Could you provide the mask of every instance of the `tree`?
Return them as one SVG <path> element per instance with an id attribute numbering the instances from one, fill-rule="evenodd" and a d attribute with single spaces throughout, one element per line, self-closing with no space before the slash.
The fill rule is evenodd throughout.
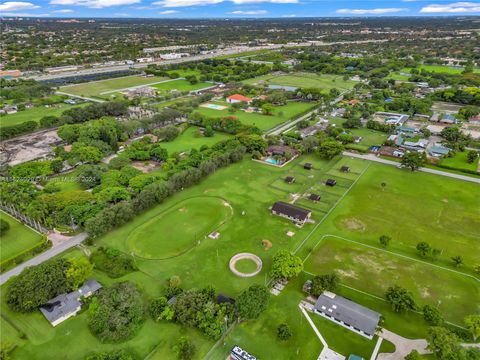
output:
<path id="1" fill-rule="evenodd" d="M 428 254 L 432 251 L 432 248 L 429 243 L 428 243 L 424 241 L 420 241 L 417 245 L 416 247 L 419 257 L 426 258 Z"/>
<path id="2" fill-rule="evenodd" d="M 182 360 L 189 360 L 193 358 L 196 350 L 194 344 L 186 337 L 181 337 L 177 342 L 174 347 L 174 351 L 177 357 L 177 359 Z"/>
<path id="3" fill-rule="evenodd" d="M 320 296 L 325 290 L 334 292 L 337 289 L 339 281 L 337 276 L 334 272 L 330 274 L 327 274 L 315 276 L 312 280 L 311 290 L 310 291 L 311 295 L 316 296 Z"/>
<path id="4" fill-rule="evenodd" d="M 391 237 L 390 237 L 386 235 L 381 235 L 379 239 L 380 244 L 384 247 L 387 247 L 389 244 L 391 240 Z"/>
<path id="5" fill-rule="evenodd" d="M 6 293 L 6 300 L 7 304 L 13 311 L 24 312 L 31 312 L 37 310 L 39 306 L 46 304 L 51 299 L 62 293 L 68 292 L 71 288 L 68 285 L 65 273 L 69 266 L 69 262 L 64 259 L 54 259 L 35 266 L 25 268 L 18 276 L 14 277 L 8 285 Z"/>
<path id="6" fill-rule="evenodd" d="M 402 165 L 411 169 L 411 171 L 414 171 L 423 166 L 426 161 L 426 157 L 425 153 L 421 152 L 406 152 L 402 158 L 401 163 Z"/>
<path id="7" fill-rule="evenodd" d="M 463 258 L 460 256 L 453 256 L 455 257 L 451 257 L 451 259 L 453 262 L 455 267 L 459 267 L 463 265 Z"/>
<path id="8" fill-rule="evenodd" d="M 381 183 L 382 193 L 384 191 L 387 185 L 385 182 L 383 182 Z"/>
<path id="9" fill-rule="evenodd" d="M 281 341 L 286 341 L 291 338 L 292 334 L 290 327 L 285 323 L 281 324 L 277 327 L 277 335 L 278 339 L 283 340 Z"/>
<path id="10" fill-rule="evenodd" d="M 318 147 L 318 154 L 319 154 L 321 158 L 327 159 L 331 159 L 342 152 L 344 149 L 343 145 L 333 140 L 329 140 L 322 142 Z"/>
<path id="11" fill-rule="evenodd" d="M 268 103 L 267 103 L 263 105 L 262 104 L 261 111 L 262 109 L 262 114 L 267 115 L 272 115 L 274 110 L 274 106 L 272 104 Z"/>
<path id="12" fill-rule="evenodd" d="M 206 137 L 213 137 L 214 135 L 214 131 L 212 127 L 213 126 L 207 126 L 204 131 L 203 134 Z"/>
<path id="13" fill-rule="evenodd" d="M 302 271 L 303 267 L 303 263 L 301 259 L 293 254 L 287 250 L 279 250 L 274 256 L 272 260 L 272 269 L 270 275 L 275 279 L 284 278 L 288 279 L 298 275 Z"/>
<path id="14" fill-rule="evenodd" d="M 154 299 L 150 302 L 149 311 L 149 312 L 151 316 L 154 321 L 158 321 L 162 319 L 162 315 L 164 311 L 168 304 L 168 299 L 164 296 Z"/>
<path id="15" fill-rule="evenodd" d="M 422 358 L 420 354 L 419 354 L 417 350 L 412 350 L 405 358 L 405 360 L 421 360 Z"/>
<path id="16" fill-rule="evenodd" d="M 467 162 L 470 163 L 474 163 L 474 161 L 478 158 L 479 154 L 477 151 L 473 150 L 469 150 L 467 153 Z"/>
<path id="17" fill-rule="evenodd" d="M 89 165 L 91 166 L 83 166 L 79 172 L 78 175 L 78 181 L 81 186 L 85 189 L 93 188 L 101 183 L 102 176 L 102 172 L 97 166 L 93 166 Z"/>
<path id="18" fill-rule="evenodd" d="M 433 352 L 436 358 L 440 360 L 447 359 L 453 359 L 451 360 L 459 359 L 458 354 L 461 350 L 458 337 L 447 329 L 443 327 L 431 327 L 428 332 L 427 339 L 428 344 L 427 348 Z"/>
<path id="19" fill-rule="evenodd" d="M 69 261 L 69 266 L 65 272 L 66 279 L 69 286 L 72 290 L 76 290 L 90 277 L 93 270 L 93 265 L 84 257 L 79 258 L 74 258 Z"/>
<path id="20" fill-rule="evenodd" d="M 62 171 L 63 167 L 63 161 L 59 159 L 55 159 L 50 163 L 50 167 L 53 173 L 58 173 Z"/>
<path id="21" fill-rule="evenodd" d="M 480 336 L 480 315 L 476 314 L 474 315 L 469 315 L 464 318 L 464 322 L 465 326 L 472 335 L 475 343 Z"/>
<path id="22" fill-rule="evenodd" d="M 101 289 L 98 295 L 92 298 L 89 307 L 89 326 L 92 332 L 103 342 L 118 342 L 127 340 L 133 337 L 138 329 L 141 327 L 145 319 L 144 312 L 144 306 L 142 296 L 135 284 L 128 282 L 116 283 L 110 287 Z"/>
<path id="23" fill-rule="evenodd" d="M 241 293 L 236 300 L 236 304 L 239 318 L 245 320 L 258 318 L 262 312 L 266 310 L 268 304 L 269 298 L 269 292 L 265 286 L 257 285 L 252 285 Z"/>
<path id="24" fill-rule="evenodd" d="M 414 300 L 412 294 L 405 289 L 397 285 L 394 286 L 390 287 L 386 290 L 385 297 L 387 302 L 391 304 L 393 310 L 398 313 L 402 313 L 408 310 L 416 310 L 416 305 Z"/>
<path id="25" fill-rule="evenodd" d="M 422 310 L 423 314 L 423 316 L 426 322 L 433 326 L 438 326 L 442 324 L 443 322 L 443 318 L 439 310 L 429 305 L 425 305 Z"/>

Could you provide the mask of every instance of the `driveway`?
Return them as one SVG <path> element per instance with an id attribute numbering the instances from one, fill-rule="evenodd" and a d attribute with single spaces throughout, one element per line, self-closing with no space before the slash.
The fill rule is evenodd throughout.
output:
<path id="1" fill-rule="evenodd" d="M 394 344 L 396 348 L 394 353 L 381 353 L 377 355 L 377 360 L 402 360 L 413 350 L 417 350 L 421 354 L 428 354 L 431 352 L 427 348 L 428 342 L 424 339 L 417 339 L 413 340 L 405 338 L 397 334 L 383 328 L 379 336 L 388 341 Z"/>
<path id="2" fill-rule="evenodd" d="M 38 265 L 73 247 L 79 245 L 87 236 L 86 232 L 81 234 L 77 235 L 62 243 L 57 246 L 53 247 L 46 251 L 29 260 L 6 272 L 0 275 L 0 285 L 2 285 L 6 282 L 12 277 L 18 275 L 27 267 Z"/>

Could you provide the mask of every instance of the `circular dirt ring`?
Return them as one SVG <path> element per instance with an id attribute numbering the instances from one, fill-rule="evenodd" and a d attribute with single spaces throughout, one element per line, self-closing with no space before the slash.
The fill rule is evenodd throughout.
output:
<path id="1" fill-rule="evenodd" d="M 251 253 L 240 253 L 235 255 L 230 259 L 229 263 L 229 267 L 232 272 L 233 273 L 237 276 L 242 277 L 252 277 L 257 275 L 262 269 L 263 264 L 261 259 L 256 255 Z M 241 272 L 234 267 L 239 260 L 248 260 L 252 261 L 256 264 L 256 268 L 255 271 L 248 273 Z"/>

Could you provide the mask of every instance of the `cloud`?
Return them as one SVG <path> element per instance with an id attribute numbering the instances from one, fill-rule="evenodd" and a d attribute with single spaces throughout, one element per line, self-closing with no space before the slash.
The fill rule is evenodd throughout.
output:
<path id="1" fill-rule="evenodd" d="M 286 14 L 281 16 L 284 18 L 292 18 L 298 16 L 295 14 Z"/>
<path id="2" fill-rule="evenodd" d="M 217 4 L 223 2 L 223 0 L 163 0 L 161 1 L 157 1 L 151 4 L 155 5 L 159 5 L 163 7 L 179 7 L 200 6 Z"/>
<path id="3" fill-rule="evenodd" d="M 74 11 L 70 9 L 62 9 L 58 10 L 55 10 L 51 12 L 54 13 L 59 13 L 64 14 L 69 13 L 73 13 Z"/>
<path id="4" fill-rule="evenodd" d="M 247 11 L 239 10 L 235 10 L 237 11 L 233 11 L 229 14 L 240 15 L 260 15 L 267 14 L 267 11 L 265 10 L 251 10 Z"/>
<path id="5" fill-rule="evenodd" d="M 238 4 L 245 4 L 264 3 L 269 3 L 282 4 L 293 3 L 297 3 L 300 1 L 298 0 L 231 0 L 233 3 Z"/>
<path id="6" fill-rule="evenodd" d="M 336 13 L 341 14 L 361 15 L 380 14 L 396 13 L 399 12 L 408 11 L 408 9 L 406 8 L 378 8 L 374 9 L 340 9 L 336 10 Z"/>
<path id="7" fill-rule="evenodd" d="M 139 3 L 142 0 L 51 0 L 50 3 L 52 5 L 63 5 L 84 6 L 90 8 L 103 8 L 115 6 L 128 5 Z"/>
<path id="8" fill-rule="evenodd" d="M 16 13 L 18 12 L 10 13 L 6 13 L 2 12 L 0 15 L 2 16 L 13 17 L 46 17 L 50 16 L 50 14 L 42 13 L 44 14 L 26 13 Z"/>
<path id="9" fill-rule="evenodd" d="M 458 2 L 454 3 L 446 4 L 439 5 L 441 4 L 431 4 L 424 7 L 420 10 L 420 13 L 473 13 L 480 12 L 480 3 L 468 2 Z"/>
<path id="10" fill-rule="evenodd" d="M 158 14 L 163 15 L 175 14 L 179 12 L 175 10 L 167 10 L 165 11 L 158 12 Z"/>
<path id="11" fill-rule="evenodd" d="M 0 5 L 0 11 L 11 12 L 30 10 L 40 8 L 40 6 L 34 4 L 29 2 L 6 2 L 1 4 Z"/>

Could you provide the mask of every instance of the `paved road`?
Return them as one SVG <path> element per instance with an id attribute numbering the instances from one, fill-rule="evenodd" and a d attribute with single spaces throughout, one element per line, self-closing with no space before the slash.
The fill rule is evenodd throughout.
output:
<path id="1" fill-rule="evenodd" d="M 314 113 L 315 113 L 325 108 L 328 105 L 323 105 L 318 108 L 307 113 L 307 114 L 303 115 L 300 117 L 277 128 L 274 128 L 270 131 L 265 134 L 269 135 L 278 135 L 289 130 L 295 126 L 296 124 L 309 117 Z M 344 94 L 351 90 L 347 90 L 343 92 L 338 96 L 338 97 L 330 102 L 329 105 L 333 105 L 344 99 L 343 98 Z"/>
<path id="2" fill-rule="evenodd" d="M 67 241 L 42 253 L 31 259 L 4 273 L 0 275 L 0 285 L 2 285 L 6 282 L 12 277 L 17 275 L 21 273 L 26 267 L 33 266 L 40 264 L 71 248 L 80 244 L 87 237 L 87 233 L 82 233 L 73 237 Z"/>
<path id="3" fill-rule="evenodd" d="M 221 56 L 230 55 L 251 51 L 260 50 L 270 50 L 295 47 L 318 46 L 327 46 L 336 44 L 361 43 L 375 43 L 389 41 L 386 39 L 376 39 L 374 40 L 342 41 L 328 43 L 320 41 L 305 42 L 299 43 L 277 44 L 272 44 L 252 47 L 242 46 L 238 46 L 226 49 L 218 49 L 207 54 L 202 54 L 185 57 L 178 59 L 157 61 L 146 63 L 136 63 L 133 65 L 128 65 L 124 64 L 104 67 L 83 69 L 76 71 L 63 72 L 52 74 L 36 74 L 27 77 L 36 80 L 46 80 L 71 76 L 76 76 L 101 73 L 126 70 L 131 69 L 140 69 L 145 68 L 150 65 L 157 64 L 161 65 L 176 64 L 186 62 L 197 61 Z"/>
<path id="4" fill-rule="evenodd" d="M 480 178 L 478 178 L 447 172 L 442 171 L 424 167 L 419 168 L 419 172 L 420 171 L 437 175 L 453 178 L 460 180 L 471 182 L 475 183 L 480 184 Z M 399 163 L 394 161 L 381 158 L 376 156 L 372 154 L 359 154 L 346 151 L 342 153 L 343 155 L 361 159 L 367 160 L 398 167 Z"/>
<path id="5" fill-rule="evenodd" d="M 413 340 L 405 338 L 397 334 L 383 328 L 379 335 L 384 339 L 389 341 L 394 344 L 396 348 L 394 353 L 381 353 L 377 356 L 377 360 L 402 360 L 413 350 L 417 350 L 421 354 L 428 354 L 431 352 L 427 348 L 428 342 L 424 339 L 417 339 Z"/>
<path id="6" fill-rule="evenodd" d="M 56 94 L 62 95 L 66 95 L 70 97 L 77 98 L 89 101 L 101 103 L 106 101 L 104 100 L 94 98 L 86 97 L 78 95 L 74 95 L 69 93 L 58 91 L 56 91 Z"/>

